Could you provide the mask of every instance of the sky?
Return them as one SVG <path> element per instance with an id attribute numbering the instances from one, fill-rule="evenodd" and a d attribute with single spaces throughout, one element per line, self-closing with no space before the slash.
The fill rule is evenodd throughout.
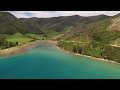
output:
<path id="1" fill-rule="evenodd" d="M 53 17 L 64 16 L 78 15 L 83 16 L 93 16 L 103 14 L 110 16 L 116 15 L 116 14 L 120 13 L 120 11 L 7 11 L 11 13 L 18 18 L 28 18 L 32 17 L 45 18 Z"/>

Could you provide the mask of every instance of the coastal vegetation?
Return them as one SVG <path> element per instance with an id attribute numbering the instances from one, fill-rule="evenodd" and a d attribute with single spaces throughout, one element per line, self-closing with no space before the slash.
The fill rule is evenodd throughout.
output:
<path id="1" fill-rule="evenodd" d="M 53 40 L 57 41 L 57 46 L 58 46 L 65 50 L 76 53 L 95 57 L 100 58 L 102 58 L 115 61 L 118 62 L 120 62 L 120 31 L 118 25 L 119 25 L 120 15 L 110 16 L 102 15 L 87 17 L 83 17 L 78 15 L 70 16 L 66 16 L 47 18 L 22 18 L 18 19 L 14 16 L 11 14 L 7 12 L 0 12 L 0 49 L 3 49 L 23 44 L 37 40 Z"/>
<path id="2" fill-rule="evenodd" d="M 16 42 L 7 41 L 5 36 L 0 34 L 0 49 L 4 49 L 12 47 L 18 45 L 18 44 L 17 40 Z"/>

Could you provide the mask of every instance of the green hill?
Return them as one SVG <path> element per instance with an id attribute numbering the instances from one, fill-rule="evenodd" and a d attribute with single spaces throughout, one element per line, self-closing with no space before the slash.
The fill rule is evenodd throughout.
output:
<path id="1" fill-rule="evenodd" d="M 36 28 L 40 30 L 41 30 L 46 33 L 51 31 L 52 33 L 52 31 L 59 32 L 66 30 L 66 28 L 68 28 L 72 26 L 74 27 L 78 24 L 80 23 L 85 24 L 86 24 L 99 21 L 104 19 L 108 17 L 109 16 L 103 15 L 101 15 L 89 17 L 84 17 L 77 15 L 73 15 L 75 16 L 63 16 L 59 17 L 45 18 L 34 18 L 36 17 L 27 19 L 25 18 L 21 18 L 20 20 L 24 22 L 28 25 L 32 27 L 32 28 Z"/>
<path id="2" fill-rule="evenodd" d="M 15 17 L 15 16 L 8 12 L 0 12 L 0 33 L 4 34 L 8 34 L 11 35 L 16 33 L 17 32 L 24 34 L 29 33 L 34 33 L 43 34 L 43 32 L 36 27 L 33 28 L 32 26 L 28 25 L 25 23 L 24 23 L 19 19 Z"/>
<path id="3" fill-rule="evenodd" d="M 120 14 L 118 14 L 114 16 L 99 15 L 95 16 L 85 17 L 77 15 L 69 16 L 64 16 L 48 18 L 35 18 L 37 17 L 29 18 L 21 18 L 19 19 L 17 18 L 13 15 L 7 12 L 0 12 L 0 47 L 5 48 L 3 47 L 5 44 L 6 48 L 12 46 L 16 45 L 15 42 L 17 41 L 23 44 L 32 40 L 41 39 L 49 39 L 56 40 L 58 41 L 57 45 L 60 47 L 65 49 L 66 50 L 77 53 L 88 55 L 101 58 L 110 59 L 115 61 L 120 62 L 120 18 Z M 12 41 L 14 45 L 10 45 Z"/>
<path id="4" fill-rule="evenodd" d="M 13 15 L 7 12 L 0 12 L 0 33 L 5 34 L 15 34 L 17 32 L 23 33 L 24 34 L 28 32 L 27 26 L 19 20 Z"/>

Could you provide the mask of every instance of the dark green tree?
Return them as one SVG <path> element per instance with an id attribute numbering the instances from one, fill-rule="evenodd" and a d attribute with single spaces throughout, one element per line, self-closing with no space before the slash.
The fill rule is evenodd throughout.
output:
<path id="1" fill-rule="evenodd" d="M 78 53 L 81 54 L 82 52 L 82 47 L 80 46 L 78 46 Z"/>
<path id="2" fill-rule="evenodd" d="M 19 42 L 17 40 L 15 44 L 18 45 Z"/>
<path id="3" fill-rule="evenodd" d="M 5 39 L 6 39 L 4 35 L 0 35 L 0 46 L 3 42 L 4 44 Z"/>
<path id="4" fill-rule="evenodd" d="M 75 45 L 74 44 L 73 51 L 75 53 L 77 53 L 77 50 Z"/>

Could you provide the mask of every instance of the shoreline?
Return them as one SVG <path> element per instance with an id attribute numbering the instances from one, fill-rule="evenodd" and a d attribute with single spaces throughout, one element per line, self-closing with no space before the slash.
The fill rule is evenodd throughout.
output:
<path id="1" fill-rule="evenodd" d="M 37 41 L 27 43 L 25 44 L 13 47 L 1 50 L 0 51 L 0 57 L 10 56 L 17 55 L 27 50 L 35 45 L 40 42 L 47 42 L 51 43 L 55 45 L 57 44 L 57 41 L 45 40 L 35 40 Z"/>
<path id="2" fill-rule="evenodd" d="M 9 56 L 17 55 L 23 52 L 37 44 L 37 43 L 42 42 L 46 42 L 54 44 L 55 47 L 61 50 L 70 54 L 77 55 L 77 56 L 81 56 L 91 58 L 97 60 L 108 62 L 116 64 L 120 64 L 119 62 L 114 62 L 116 61 L 101 58 L 98 58 L 91 56 L 80 54 L 68 51 L 60 47 L 56 46 L 57 42 L 58 41 L 46 40 L 35 40 L 37 41 L 27 43 L 22 45 L 9 48 L 1 50 L 0 51 L 0 57 Z"/>
<path id="3" fill-rule="evenodd" d="M 1 57 L 8 56 L 16 55 L 21 53 L 28 49 L 37 43 L 39 41 L 33 41 L 35 42 L 31 42 L 21 45 L 20 45 L 13 47 L 1 50 L 0 51 L 0 55 Z"/>
<path id="4" fill-rule="evenodd" d="M 94 60 L 98 60 L 107 62 L 115 64 L 120 64 L 119 62 L 115 62 L 115 61 L 102 58 L 98 58 L 91 56 L 80 54 L 68 51 L 60 47 L 56 46 L 56 48 L 57 48 L 70 54 L 77 55 L 77 56 L 81 56 L 94 59 Z"/>

